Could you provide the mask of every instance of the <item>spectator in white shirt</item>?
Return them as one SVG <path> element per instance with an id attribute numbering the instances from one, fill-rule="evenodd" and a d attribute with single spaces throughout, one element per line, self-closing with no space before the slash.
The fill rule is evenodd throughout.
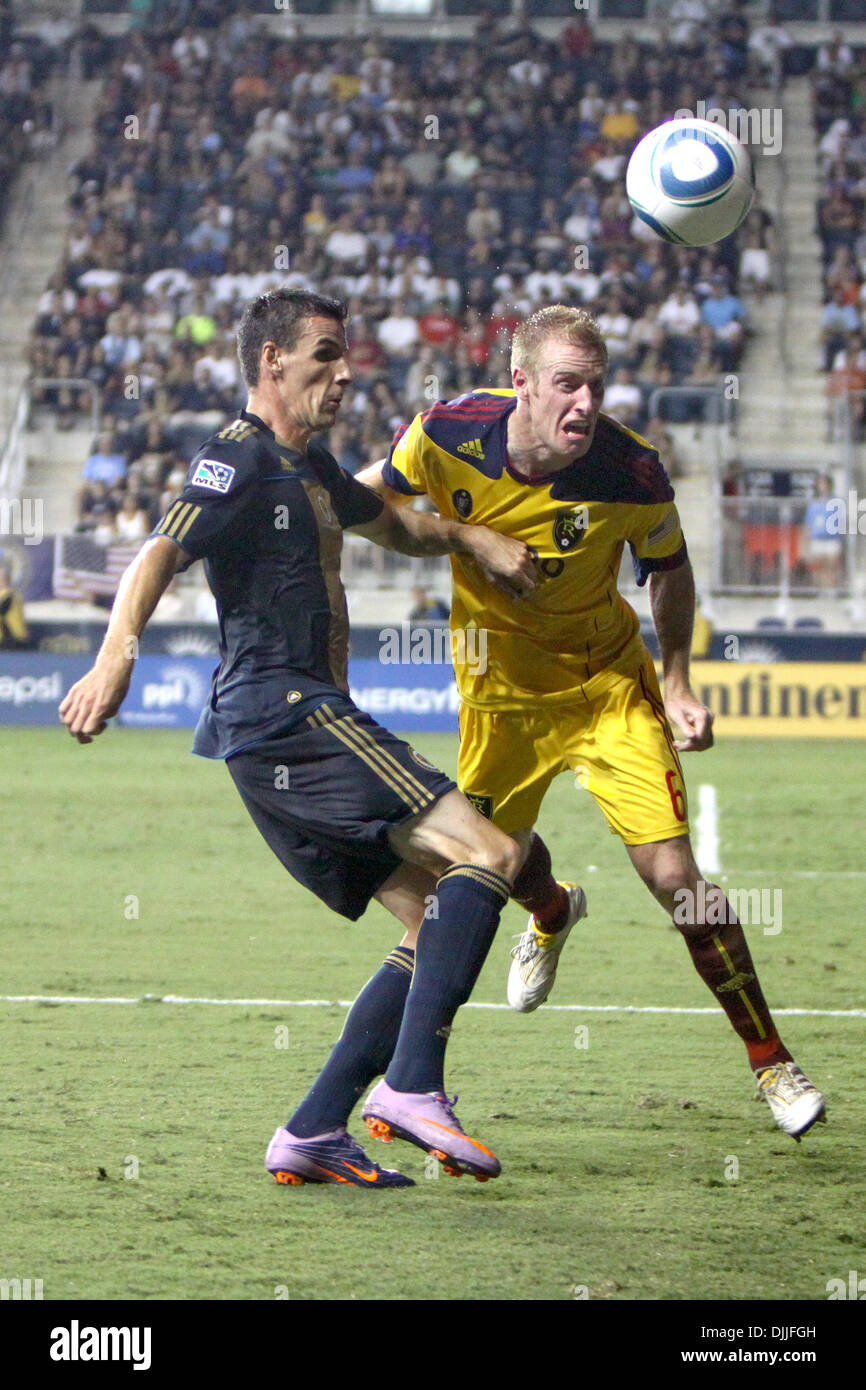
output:
<path id="1" fill-rule="evenodd" d="M 158 295 L 163 291 L 172 298 L 188 292 L 192 287 L 192 279 L 186 271 L 178 267 L 169 267 L 152 272 L 145 281 L 143 288 L 146 295 Z M 81 276 L 79 282 L 83 282 L 85 276 Z"/>
<path id="2" fill-rule="evenodd" d="M 413 354 L 419 340 L 418 322 L 407 311 L 405 302 L 401 297 L 394 301 L 391 313 L 378 324 L 377 336 L 388 356 L 408 361 Z"/>
<path id="3" fill-rule="evenodd" d="M 141 540 L 145 539 L 151 529 L 145 511 L 139 508 L 137 498 L 128 491 L 124 496 L 122 507 L 115 515 L 115 531 L 118 539 L 128 541 Z"/>
<path id="4" fill-rule="evenodd" d="M 587 82 L 584 95 L 579 101 L 578 110 L 581 121 L 599 126 L 605 110 L 606 101 L 601 92 L 601 87 L 598 81 Z"/>
<path id="5" fill-rule="evenodd" d="M 609 356 L 613 359 L 627 355 L 629 350 L 629 340 L 633 321 L 624 310 L 622 298 L 619 293 L 615 292 L 610 295 L 607 308 L 597 317 L 598 326 L 607 344 Z"/>
<path id="6" fill-rule="evenodd" d="M 481 161 L 477 151 L 477 142 L 468 130 L 463 136 L 459 145 L 447 157 L 445 161 L 445 178 L 448 183 L 466 184 L 471 181 L 478 172 L 481 166 Z"/>
<path id="7" fill-rule="evenodd" d="M 643 411 L 642 394 L 640 388 L 634 380 L 632 369 L 624 363 L 615 369 L 611 383 L 606 388 L 604 406 L 605 411 L 630 429 L 637 429 L 641 423 Z"/>
<path id="8" fill-rule="evenodd" d="M 462 300 L 460 288 L 457 280 L 440 274 L 429 277 L 424 287 L 422 295 L 422 307 L 426 309 L 439 305 L 444 301 L 452 313 L 459 310 Z"/>
<path id="9" fill-rule="evenodd" d="M 600 279 L 589 267 L 583 268 L 579 260 L 574 263 L 574 268 L 563 276 L 564 283 L 579 300 L 584 305 L 589 305 L 597 300 L 600 289 Z M 573 247 L 573 255 L 584 248 Z"/>
<path id="10" fill-rule="evenodd" d="M 699 307 L 687 283 L 680 282 L 674 292 L 664 302 L 659 310 L 658 321 L 669 333 L 681 336 L 687 336 L 696 331 L 700 321 L 700 312 Z"/>
<path id="11" fill-rule="evenodd" d="M 368 237 L 355 226 L 352 214 L 345 211 L 338 219 L 336 227 L 329 234 L 325 243 L 326 254 L 341 266 L 356 265 L 360 266 L 365 262 L 369 246 Z"/>
<path id="12" fill-rule="evenodd" d="M 850 73 L 854 63 L 854 58 L 852 50 L 844 41 L 841 31 L 835 31 L 829 42 L 822 45 L 818 52 L 817 67 L 819 72 L 844 77 Z"/>
<path id="13" fill-rule="evenodd" d="M 747 41 L 747 46 L 753 69 L 757 69 L 756 75 L 769 77 L 774 84 L 778 84 L 782 75 L 782 53 L 792 46 L 792 40 L 781 25 L 770 18 L 766 24 L 756 26 L 751 32 Z"/>
<path id="14" fill-rule="evenodd" d="M 207 41 L 202 33 L 195 30 L 192 26 L 188 26 L 175 41 L 172 46 L 172 53 L 184 72 L 185 76 L 195 76 L 201 71 L 209 56 L 209 47 Z"/>
<path id="15" fill-rule="evenodd" d="M 201 370 L 206 369 L 209 373 L 211 382 L 219 392 L 235 390 L 239 383 L 239 372 L 237 358 L 225 340 L 214 339 L 210 346 L 211 350 L 205 355 L 199 358 L 195 365 L 194 376 L 197 382 L 201 380 Z"/>
<path id="16" fill-rule="evenodd" d="M 537 268 L 525 277 L 525 289 L 530 296 L 535 307 L 543 301 L 557 303 L 561 301 L 564 289 L 564 280 L 562 274 L 553 268 L 550 252 L 542 251 L 537 256 Z"/>

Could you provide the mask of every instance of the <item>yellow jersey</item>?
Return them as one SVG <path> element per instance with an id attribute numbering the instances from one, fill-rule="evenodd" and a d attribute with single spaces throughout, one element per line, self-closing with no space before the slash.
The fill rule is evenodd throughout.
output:
<path id="1" fill-rule="evenodd" d="M 428 494 L 442 516 L 484 525 L 525 542 L 533 552 L 540 582 L 531 595 L 518 601 L 510 599 L 488 582 L 469 557 L 451 556 L 453 581 L 452 638 L 455 672 L 462 701 L 478 709 L 515 709 L 567 702 L 591 680 L 593 697 L 605 686 L 604 672 L 613 680 L 637 667 L 646 656 L 635 612 L 618 591 L 617 580 L 625 543 L 631 547 L 638 583 L 643 585 L 652 571 L 681 566 L 687 555 L 672 488 L 653 445 L 602 413 L 589 451 L 562 471 L 528 479 L 509 463 L 506 424 L 518 401 L 513 391 L 478 390 L 427 409 L 396 437 L 383 470 L 384 483 L 402 494 Z"/>

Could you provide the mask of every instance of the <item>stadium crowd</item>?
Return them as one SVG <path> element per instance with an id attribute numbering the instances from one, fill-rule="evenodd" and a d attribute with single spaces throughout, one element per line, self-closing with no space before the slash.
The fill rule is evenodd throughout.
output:
<path id="1" fill-rule="evenodd" d="M 16 26 L 16 9 L 11 0 L 0 0 L 0 223 L 5 216 L 10 192 L 23 164 L 55 141 L 54 110 L 45 95 L 45 85 L 57 62 L 58 52 L 37 35 L 23 35 Z"/>
<path id="2" fill-rule="evenodd" d="M 83 423 L 91 393 L 64 380 L 93 382 L 101 402 L 101 422 L 81 488 L 79 526 L 102 535 L 146 533 L 183 481 L 186 460 L 208 430 L 242 402 L 233 338 L 243 302 L 274 285 L 297 285 L 335 293 L 349 300 L 354 387 L 330 436 L 330 448 L 350 470 L 386 452 L 394 428 L 432 400 L 483 385 L 508 386 L 508 338 L 520 317 L 547 302 L 583 303 L 597 314 L 612 355 L 606 410 L 663 444 L 668 420 L 695 418 L 705 409 L 702 395 L 667 402 L 664 419 L 649 416 L 650 396 L 659 385 L 712 386 L 737 367 L 750 324 L 738 284 L 760 291 L 772 281 L 772 218 L 758 206 L 736 237 L 703 251 L 666 246 L 633 216 L 623 191 L 627 157 L 642 132 L 701 100 L 727 111 L 746 104 L 754 57 L 740 6 L 708 23 L 702 0 L 659 22 L 657 44 L 642 47 L 630 37 L 604 46 L 581 10 L 554 42 L 541 38 L 526 20 L 512 29 L 485 15 L 472 41 L 274 39 L 253 11 L 213 0 L 205 6 L 170 5 L 156 16 L 140 5 L 132 31 L 111 39 L 88 27 L 82 38 L 85 71 L 106 71 L 90 152 L 72 169 L 71 219 L 65 254 L 40 303 L 31 349 L 33 409 L 52 412 L 61 428 Z"/>
<path id="3" fill-rule="evenodd" d="M 819 51 L 813 79 L 814 117 L 818 136 L 822 186 L 817 211 L 817 228 L 823 247 L 824 272 L 823 343 L 823 370 L 828 373 L 827 388 L 829 406 L 828 431 L 831 436 L 844 427 L 840 408 L 847 405 L 857 437 L 863 438 L 866 415 L 866 341 L 864 335 L 866 304 L 866 96 L 866 64 L 836 33 Z"/>

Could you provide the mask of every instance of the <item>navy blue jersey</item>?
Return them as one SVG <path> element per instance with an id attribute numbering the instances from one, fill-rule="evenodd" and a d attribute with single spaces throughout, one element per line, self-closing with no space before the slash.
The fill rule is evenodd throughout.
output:
<path id="1" fill-rule="evenodd" d="M 343 529 L 373 520 L 382 512 L 382 499 L 343 470 L 326 450 L 314 444 L 303 454 L 279 442 L 262 420 L 242 410 L 240 418 L 204 443 L 190 466 L 185 488 L 152 534 L 173 538 L 194 560 L 202 558 L 219 613 L 221 662 L 213 677 L 210 700 L 197 723 L 193 751 L 207 757 L 224 758 L 287 729 L 337 692 L 348 692 L 348 617 L 340 570 Z"/>

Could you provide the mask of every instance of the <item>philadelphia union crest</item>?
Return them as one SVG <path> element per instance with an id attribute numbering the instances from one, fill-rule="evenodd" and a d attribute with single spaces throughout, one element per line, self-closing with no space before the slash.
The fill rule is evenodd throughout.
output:
<path id="1" fill-rule="evenodd" d="M 584 537 L 588 524 L 588 515 L 586 506 L 582 505 L 559 511 L 553 524 L 553 538 L 558 550 L 564 554 L 575 550 Z"/>

